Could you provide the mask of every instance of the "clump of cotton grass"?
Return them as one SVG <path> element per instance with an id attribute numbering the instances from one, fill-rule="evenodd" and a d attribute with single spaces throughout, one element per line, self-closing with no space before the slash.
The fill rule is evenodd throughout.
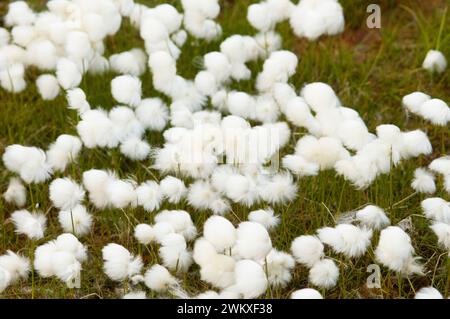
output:
<path id="1" fill-rule="evenodd" d="M 78 205 L 73 207 L 68 210 L 61 210 L 58 214 L 58 220 L 60 224 L 64 231 L 68 233 L 72 233 L 77 236 L 84 236 L 90 232 L 93 218 L 87 211 L 86 207 L 82 205 Z"/>
<path id="2" fill-rule="evenodd" d="M 68 109 L 72 109 L 77 111 L 79 115 L 81 115 L 87 111 L 91 109 L 84 91 L 82 89 L 78 88 L 74 88 L 74 89 L 67 90 L 66 99 L 68 103 Z"/>
<path id="3" fill-rule="evenodd" d="M 381 231 L 378 245 L 375 251 L 376 260 L 391 270 L 405 276 L 409 276 L 413 274 L 422 274 L 422 266 L 416 261 L 421 257 L 415 257 L 414 255 L 415 251 L 411 243 L 411 239 L 407 233 L 397 226 L 389 226 Z"/>
<path id="4" fill-rule="evenodd" d="M 411 184 L 411 187 L 417 192 L 421 193 L 432 194 L 436 191 L 436 187 L 434 175 L 430 172 L 428 170 L 421 168 L 419 168 L 415 170 L 414 174 L 414 178 Z"/>
<path id="5" fill-rule="evenodd" d="M 414 299 L 443 299 L 443 297 L 441 293 L 436 289 L 432 287 L 424 287 L 422 288 L 415 293 Z"/>
<path id="6" fill-rule="evenodd" d="M 319 1 L 300 1 L 298 5 L 294 7 L 290 16 L 290 24 L 296 36 L 301 37 L 305 37 L 312 41 L 314 41 L 322 35 L 335 35 L 342 32 L 344 29 L 344 16 L 342 7 L 338 1 L 333 1 L 321 0 Z"/>
<path id="7" fill-rule="evenodd" d="M 147 98 L 143 99 L 136 109 L 136 116 L 143 126 L 146 129 L 154 131 L 162 131 L 165 127 L 169 118 L 168 110 L 166 106 L 161 99 L 157 98 Z"/>
<path id="8" fill-rule="evenodd" d="M 82 142 L 78 137 L 65 134 L 58 136 L 58 137 L 54 143 L 52 143 L 46 153 L 47 161 L 54 171 L 64 171 L 69 163 L 72 163 L 76 161 L 81 150 L 82 146 Z"/>
<path id="9" fill-rule="evenodd" d="M 291 245 L 291 249 L 292 253 L 295 258 L 296 262 L 304 265 L 310 268 L 317 262 L 321 260 L 324 256 L 324 246 L 320 240 L 316 237 L 311 235 L 303 235 L 298 237 L 293 241 Z"/>
<path id="10" fill-rule="evenodd" d="M 431 98 L 431 96 L 421 92 L 414 92 L 403 97 L 402 102 L 403 106 L 409 111 L 414 114 L 419 116 L 435 125 L 440 126 L 446 126 L 450 119 L 450 109 L 446 102 L 440 99 L 436 98 Z"/>
<path id="11" fill-rule="evenodd" d="M 10 178 L 7 190 L 3 193 L 3 197 L 6 202 L 17 206 L 18 207 L 23 207 L 26 203 L 26 190 L 20 179 L 15 177 L 11 177 L 13 178 Z"/>
<path id="12" fill-rule="evenodd" d="M 47 219 L 44 214 L 37 212 L 30 212 L 26 210 L 19 210 L 11 213 L 11 219 L 16 229 L 16 233 L 24 235 L 31 239 L 39 239 L 43 238 L 46 228 Z"/>
<path id="13" fill-rule="evenodd" d="M 139 161 L 143 161 L 149 156 L 151 149 L 150 144 L 138 137 L 129 137 L 120 144 L 120 152 L 128 158 L 132 160 Z"/>
<path id="14" fill-rule="evenodd" d="M 155 223 L 154 227 L 153 227 L 157 241 L 162 242 L 166 234 L 175 233 L 183 236 L 186 241 L 190 241 L 194 239 L 197 234 L 197 230 L 193 222 L 189 213 L 183 210 L 164 210 L 155 215 Z M 157 229 L 161 227 L 162 232 Z"/>
<path id="15" fill-rule="evenodd" d="M 147 57 L 144 51 L 138 48 L 134 48 L 134 49 L 116 54 L 110 55 L 109 59 L 111 70 L 117 73 L 123 74 L 127 74 L 135 76 L 141 76 L 145 72 L 146 68 Z"/>
<path id="16" fill-rule="evenodd" d="M 137 201 L 136 186 L 134 181 L 118 179 L 114 172 L 92 169 L 83 173 L 83 185 L 89 193 L 89 200 L 98 208 L 112 207 L 117 208 L 124 208 L 130 205 L 134 207 L 137 206 Z"/>
<path id="17" fill-rule="evenodd" d="M 146 181 L 138 186 L 136 189 L 137 203 L 138 205 L 143 207 L 146 211 L 150 212 L 159 209 L 163 199 L 163 194 L 160 187 L 158 183 L 154 181 Z"/>
<path id="18" fill-rule="evenodd" d="M 291 293 L 290 299 L 323 299 L 323 297 L 320 292 L 312 288 L 302 288 L 304 289 L 297 290 Z"/>
<path id="19" fill-rule="evenodd" d="M 153 291 L 160 293 L 164 293 L 173 289 L 176 289 L 179 285 L 177 279 L 171 275 L 169 271 L 163 266 L 158 264 L 155 264 L 146 271 L 144 275 L 144 282 L 147 287 Z"/>
<path id="20" fill-rule="evenodd" d="M 443 156 L 432 161 L 429 165 L 429 169 L 438 174 L 442 175 L 444 179 L 444 187 L 447 193 L 450 193 L 450 157 L 446 156 Z"/>
<path id="21" fill-rule="evenodd" d="M 155 237 L 153 229 L 154 228 L 150 225 L 141 223 L 143 224 L 137 224 L 134 230 L 134 236 L 138 241 L 140 244 L 147 245 L 151 243 L 154 239 Z"/>
<path id="22" fill-rule="evenodd" d="M 235 278 L 235 283 L 231 286 L 226 289 L 226 290 L 237 293 L 240 296 L 246 299 L 255 298 L 263 294 L 266 290 L 268 286 L 268 280 L 264 271 L 263 267 L 258 263 L 252 260 L 244 259 L 236 262 L 234 274 Z"/>
<path id="23" fill-rule="evenodd" d="M 19 174 L 22 180 L 28 184 L 33 183 L 41 183 L 47 180 L 51 176 L 52 172 L 51 166 L 48 164 L 45 152 L 41 149 L 36 147 L 30 147 L 14 144 L 14 145 L 7 146 L 2 158 L 5 166 L 9 171 Z"/>
<path id="24" fill-rule="evenodd" d="M 399 128 L 394 125 L 381 125 L 377 127 L 377 138 L 373 139 L 356 152 L 358 153 L 349 159 L 339 160 L 334 167 L 338 174 L 351 182 L 359 189 L 363 189 L 369 186 L 379 175 L 389 173 L 392 167 L 398 165 L 401 160 L 431 154 L 432 148 L 430 141 L 423 131 L 417 130 L 406 132 L 401 132 Z"/>
<path id="25" fill-rule="evenodd" d="M 445 57 L 441 51 L 435 50 L 429 50 L 427 53 L 422 65 L 423 68 L 431 72 L 441 73 L 444 72 L 447 66 L 447 61 Z"/>
<path id="26" fill-rule="evenodd" d="M 335 286 L 339 278 L 339 269 L 336 265 L 334 261 L 328 258 L 324 258 L 315 263 L 310 269 L 308 278 L 310 283 L 320 288 L 329 289 Z"/>
<path id="27" fill-rule="evenodd" d="M 116 77 L 112 80 L 111 85 L 112 95 L 115 100 L 120 103 L 134 107 L 138 106 L 141 101 L 142 91 L 141 85 L 141 81 L 136 77 L 129 75 L 124 75 Z"/>
<path id="28" fill-rule="evenodd" d="M 82 73 L 79 66 L 73 61 L 67 58 L 59 58 L 56 67 L 56 76 L 59 84 L 62 88 L 66 90 L 71 89 L 78 87 L 81 82 L 82 78 Z"/>
<path id="29" fill-rule="evenodd" d="M 176 233 L 165 235 L 161 242 L 161 246 L 159 249 L 159 254 L 161 258 L 163 265 L 169 269 L 178 272 L 186 272 L 192 264 L 192 254 L 187 249 L 186 239 L 181 235 Z"/>
<path id="30" fill-rule="evenodd" d="M 261 224 L 253 222 L 243 222 L 239 224 L 236 233 L 236 242 L 233 248 L 233 252 L 238 256 L 243 259 L 264 260 L 272 248 L 272 242 L 268 232 Z"/>
<path id="31" fill-rule="evenodd" d="M 23 91 L 27 86 L 26 82 L 24 78 L 24 65 L 20 63 L 16 63 L 9 66 L 5 69 L 0 70 L 0 84 L 2 88 L 10 92 L 15 93 L 19 93 Z"/>
<path id="32" fill-rule="evenodd" d="M 372 230 L 364 227 L 360 227 L 349 224 L 340 224 L 333 228 L 329 227 L 320 228 L 317 232 L 319 239 L 324 243 L 332 247 L 336 253 L 341 253 L 350 258 L 356 258 L 364 255 L 371 242 L 372 234 Z"/>
<path id="33" fill-rule="evenodd" d="M 303 235 L 296 238 L 291 245 L 291 252 L 295 259 L 295 261 L 305 266 L 309 269 L 309 282 L 314 285 L 321 288 L 328 289 L 335 286 L 339 277 L 339 269 L 331 258 L 325 258 L 324 249 L 324 245 L 318 237 L 311 235 Z"/>
<path id="34" fill-rule="evenodd" d="M 79 281 L 82 268 L 81 264 L 87 260 L 87 252 L 86 248 L 74 235 L 65 233 L 65 234 L 60 235 L 54 240 L 37 247 L 34 253 L 34 267 L 40 276 L 44 278 L 55 276 L 62 281 L 66 283 L 69 287 L 73 287 Z"/>
<path id="35" fill-rule="evenodd" d="M 203 235 L 205 239 L 211 244 L 218 253 L 223 253 L 230 252 L 230 250 L 234 245 L 236 241 L 237 236 L 236 229 L 232 223 L 227 219 L 223 217 L 219 216 L 212 216 L 205 221 L 203 228 Z"/>
<path id="36" fill-rule="evenodd" d="M 142 258 L 139 256 L 134 256 L 124 247 L 118 244 L 111 243 L 102 248 L 102 254 L 104 263 L 103 265 L 103 269 L 105 273 L 111 280 L 121 282 L 130 279 L 134 276 L 140 274 L 141 270 L 143 266 Z"/>
<path id="37" fill-rule="evenodd" d="M 382 229 L 390 224 L 390 221 L 383 209 L 377 206 L 373 205 L 369 205 L 356 212 L 356 218 L 361 224 L 374 230 Z"/>
<path id="38" fill-rule="evenodd" d="M 445 177 L 450 175 L 450 156 L 443 156 L 432 161 L 429 165 L 429 169 L 436 173 L 441 174 Z"/>
<path id="39" fill-rule="evenodd" d="M 27 279 L 30 268 L 30 263 L 28 259 L 9 250 L 5 254 L 0 256 L 0 293 L 4 291 L 7 287 L 14 284 L 18 281 L 22 279 L 24 280 Z"/>
<path id="40" fill-rule="evenodd" d="M 222 289 L 231 286 L 235 281 L 234 274 L 236 262 L 234 258 L 228 255 L 219 253 L 216 252 L 216 247 L 210 242 L 204 238 L 200 238 L 195 242 L 193 254 L 193 258 L 196 264 L 200 266 L 200 278 L 213 286 Z"/>
<path id="41" fill-rule="evenodd" d="M 449 257 L 450 255 L 450 224 L 446 223 L 438 222 L 434 222 L 430 227 L 436 236 L 437 236 L 439 245 L 440 245 L 449 252 Z"/>
<path id="42" fill-rule="evenodd" d="M 264 266 L 266 270 L 268 282 L 270 286 L 277 287 L 284 287 L 291 281 L 292 277 L 292 271 L 295 265 L 295 261 L 293 257 L 289 254 L 275 249 L 272 249 L 266 257 L 265 261 Z"/>
<path id="43" fill-rule="evenodd" d="M 271 231 L 272 230 L 278 226 L 280 222 L 280 218 L 279 215 L 275 215 L 273 209 L 269 208 L 265 208 L 267 209 L 261 209 L 253 211 L 249 213 L 248 218 L 249 221 L 258 223 L 264 226 L 267 230 Z"/>
<path id="44" fill-rule="evenodd" d="M 221 26 L 213 20 L 220 14 L 220 6 L 218 0 L 209 0 L 200 2 L 193 0 L 184 0 L 181 2 L 184 12 L 184 17 L 183 22 L 186 29 L 191 35 L 199 39 L 212 40 L 221 35 L 222 31 Z"/>
<path id="45" fill-rule="evenodd" d="M 422 201 L 421 205 L 423 212 L 427 218 L 437 222 L 450 223 L 450 203 L 439 197 L 435 197 L 433 198 L 429 198 Z"/>
<path id="46" fill-rule="evenodd" d="M 69 210 L 80 204 L 84 200 L 85 192 L 81 185 L 77 184 L 76 182 L 69 178 L 57 178 L 50 183 L 49 189 L 49 193 L 50 199 L 55 207 L 64 210 Z"/>
<path id="47" fill-rule="evenodd" d="M 53 100 L 59 95 L 60 91 L 60 87 L 57 78 L 53 75 L 49 74 L 45 74 L 40 76 L 36 79 L 36 85 L 38 89 L 38 91 L 41 96 L 43 100 Z"/>
<path id="48" fill-rule="evenodd" d="M 230 208 L 228 202 L 224 199 L 222 197 L 218 191 L 214 189 L 212 185 L 209 181 L 197 180 L 189 186 L 187 197 L 189 205 L 195 208 L 200 209 L 211 210 L 215 214 L 224 215 Z"/>
<path id="49" fill-rule="evenodd" d="M 175 177 L 171 176 L 166 177 L 160 181 L 160 185 L 161 191 L 164 197 L 171 203 L 179 203 L 185 196 L 187 192 L 187 189 L 183 181 Z"/>

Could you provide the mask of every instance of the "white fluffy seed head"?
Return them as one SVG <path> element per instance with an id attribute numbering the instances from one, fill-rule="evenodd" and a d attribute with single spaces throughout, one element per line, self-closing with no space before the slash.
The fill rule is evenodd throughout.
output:
<path id="1" fill-rule="evenodd" d="M 363 225 L 375 230 L 381 229 L 390 224 L 390 221 L 383 209 L 377 206 L 373 205 L 369 205 L 356 212 L 356 219 Z"/>
<path id="2" fill-rule="evenodd" d="M 167 176 L 162 180 L 160 182 L 161 191 L 168 201 L 172 203 L 176 203 L 180 202 L 181 199 L 184 198 L 187 192 L 187 189 L 183 181 L 175 177 L 171 176 Z"/>
<path id="3" fill-rule="evenodd" d="M 339 277 L 339 269 L 336 265 L 333 260 L 329 259 L 322 259 L 313 265 L 309 272 L 309 279 L 310 283 L 320 288 L 329 289 L 335 286 Z"/>
<path id="4" fill-rule="evenodd" d="M 118 281 L 122 281 L 135 275 L 140 273 L 141 269 L 143 265 L 142 260 L 140 256 L 136 257 L 132 256 L 128 250 L 124 247 L 117 244 L 111 243 L 102 248 L 102 254 L 104 262 L 104 271 L 111 280 Z"/>
<path id="5" fill-rule="evenodd" d="M 252 222 L 241 222 L 237 230 L 237 238 L 236 243 L 234 247 L 234 252 L 239 256 L 244 259 L 262 260 L 265 258 L 272 248 L 272 243 L 269 235 L 266 229 L 260 224 Z"/>
<path id="6" fill-rule="evenodd" d="M 447 61 L 443 53 L 437 50 L 429 50 L 423 62 L 422 66 L 423 68 L 432 72 L 443 73 L 447 66 Z"/>
<path id="7" fill-rule="evenodd" d="M 436 191 L 436 187 L 433 174 L 432 174 L 428 171 L 425 169 L 421 168 L 417 168 L 414 172 L 414 178 L 411 184 L 411 187 L 416 191 L 420 193 L 432 194 Z"/>
<path id="8" fill-rule="evenodd" d="M 46 224 L 47 220 L 44 214 L 35 212 L 31 213 L 26 210 L 19 210 L 11 214 L 11 219 L 16 229 L 16 233 L 25 235 L 31 239 L 39 239 L 43 238 L 46 228 Z"/>
<path id="9" fill-rule="evenodd" d="M 146 245 L 150 244 L 153 241 L 154 237 L 153 227 L 147 224 L 139 224 L 135 227 L 134 234 L 135 238 L 137 239 L 139 243 Z"/>
<path id="10" fill-rule="evenodd" d="M 414 297 L 414 299 L 443 299 L 443 297 L 441 293 L 436 289 L 432 287 L 424 287 L 417 291 Z"/>
<path id="11" fill-rule="evenodd" d="M 250 212 L 248 216 L 249 221 L 258 223 L 262 225 L 268 230 L 272 230 L 277 227 L 280 222 L 280 218 L 279 215 L 274 215 L 274 213 L 273 209 L 269 208 L 265 209 L 262 209 Z"/>
<path id="12" fill-rule="evenodd" d="M 421 202 L 421 206 L 426 217 L 435 221 L 439 222 L 450 223 L 450 203 L 439 197 L 432 198 L 427 198 Z"/>
<path id="13" fill-rule="evenodd" d="M 317 262 L 324 257 L 324 246 L 320 240 L 317 237 L 309 235 L 298 236 L 292 243 L 291 246 L 291 251 L 297 262 L 302 264 L 310 268 Z"/>
<path id="14" fill-rule="evenodd" d="M 78 184 L 70 178 L 59 178 L 54 180 L 53 180 L 49 187 L 50 199 L 55 207 L 64 210 L 69 210 L 80 204 L 83 200 L 85 195 L 84 189 Z"/>
<path id="15" fill-rule="evenodd" d="M 87 211 L 87 209 L 82 205 L 78 205 L 68 210 L 62 210 L 59 212 L 58 219 L 61 226 L 65 232 L 74 234 L 77 236 L 85 236 L 90 232 L 93 218 Z"/>
<path id="16" fill-rule="evenodd" d="M 52 75 L 48 74 L 46 74 L 39 76 L 36 80 L 36 85 L 41 96 L 43 100 L 52 100 L 56 98 L 60 91 L 60 89 L 58 81 L 56 77 Z"/>
<path id="17" fill-rule="evenodd" d="M 246 299 L 252 298 L 256 298 L 261 295 L 265 292 L 268 284 L 266 276 L 263 269 L 259 264 L 252 260 L 245 259 L 237 262 L 235 268 L 235 283 L 234 287 L 236 291 Z"/>
<path id="18" fill-rule="evenodd" d="M 297 290 L 292 293 L 290 297 L 290 299 L 323 299 L 323 297 L 320 292 L 314 289 L 310 288 L 305 288 L 303 289 Z"/>
<path id="19" fill-rule="evenodd" d="M 417 263 L 417 257 L 413 257 L 414 251 L 410 238 L 400 227 L 394 226 L 389 226 L 381 231 L 378 245 L 375 251 L 376 260 L 393 271 L 408 275 L 415 273 L 420 274 L 422 273 L 422 266 Z"/>
<path id="20" fill-rule="evenodd" d="M 415 114 L 419 114 L 420 112 L 421 105 L 425 102 L 431 99 L 431 97 L 423 92 L 418 92 L 418 91 L 409 94 L 403 97 L 402 102 L 403 105 L 406 109 Z"/>
<path id="21" fill-rule="evenodd" d="M 144 279 L 145 285 L 150 289 L 156 292 L 164 292 L 173 287 L 177 286 L 177 282 L 176 280 L 165 267 L 158 264 L 155 264 L 149 269 L 145 272 Z"/>
<path id="22" fill-rule="evenodd" d="M 113 97 L 117 102 L 125 104 L 131 106 L 136 107 L 140 104 L 141 100 L 142 93 L 141 82 L 139 78 L 129 75 L 122 75 L 113 79 L 111 83 L 111 89 Z"/>
<path id="23" fill-rule="evenodd" d="M 219 216 L 212 216 L 205 222 L 203 231 L 203 235 L 206 240 L 213 245 L 217 252 L 221 253 L 231 248 L 235 244 L 236 238 L 236 230 L 230 221 L 223 217 Z"/>
<path id="24" fill-rule="evenodd" d="M 319 239 L 324 243 L 331 246 L 336 253 L 341 253 L 351 258 L 358 257 L 364 255 L 370 243 L 373 231 L 364 227 L 359 227 L 349 224 L 340 224 L 333 228 L 329 227 L 322 228 L 317 231 Z"/>
<path id="25" fill-rule="evenodd" d="M 26 190 L 19 178 L 12 177 L 9 182 L 8 187 L 6 191 L 3 195 L 3 199 L 4 198 L 6 202 L 13 204 L 19 207 L 25 206 L 26 202 Z"/>

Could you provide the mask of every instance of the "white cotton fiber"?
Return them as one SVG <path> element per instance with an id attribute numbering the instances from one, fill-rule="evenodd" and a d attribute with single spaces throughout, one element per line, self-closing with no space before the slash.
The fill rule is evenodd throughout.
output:
<path id="1" fill-rule="evenodd" d="M 74 234 L 77 236 L 84 236 L 90 232 L 93 218 L 87 211 L 83 205 L 78 205 L 68 210 L 61 210 L 58 215 L 58 220 L 61 226 L 65 232 Z"/>
<path id="2" fill-rule="evenodd" d="M 139 78 L 128 75 L 124 75 L 114 78 L 111 82 L 111 88 L 112 94 L 114 99 L 120 103 L 135 107 L 138 106 L 141 101 L 142 90 L 141 86 L 141 82 Z"/>
<path id="3" fill-rule="evenodd" d="M 272 248 L 272 243 L 269 235 L 266 229 L 260 224 L 252 222 L 241 222 L 237 230 L 237 239 L 234 248 L 235 251 L 241 258 L 246 259 L 261 260 L 265 258 Z"/>
<path id="4" fill-rule="evenodd" d="M 61 58 L 57 61 L 56 70 L 56 76 L 61 87 L 66 90 L 77 87 L 80 83 L 82 79 L 82 75 L 76 63 L 66 58 Z"/>
<path id="5" fill-rule="evenodd" d="M 297 262 L 305 265 L 310 268 L 317 262 L 324 257 L 324 246 L 320 240 L 317 237 L 309 235 L 298 236 L 292 243 L 291 246 L 291 251 Z"/>
<path id="6" fill-rule="evenodd" d="M 259 264 L 254 261 L 250 260 L 241 260 L 236 263 L 235 272 L 235 284 L 233 288 L 246 299 L 255 298 L 261 295 L 266 291 L 267 285 L 267 279 L 263 269 Z"/>
<path id="7" fill-rule="evenodd" d="M 21 210 L 11 213 L 11 219 L 16 229 L 16 233 L 25 235 L 31 239 L 41 239 L 44 235 L 46 228 L 46 224 L 47 220 L 44 214 L 35 212 L 31 213 L 26 210 Z"/>
<path id="8" fill-rule="evenodd" d="M 309 279 L 310 283 L 320 288 L 329 289 L 335 286 L 339 277 L 339 269 L 336 265 L 333 260 L 329 259 L 322 259 L 313 265 L 309 272 Z"/>
<path id="9" fill-rule="evenodd" d="M 427 198 L 421 202 L 421 206 L 426 217 L 435 221 L 439 222 L 450 223 L 450 203 L 439 197 L 432 198 Z"/>
<path id="10" fill-rule="evenodd" d="M 436 289 L 432 287 L 424 287 L 417 291 L 414 297 L 414 299 L 443 299 L 443 297 L 441 293 Z"/>
<path id="11" fill-rule="evenodd" d="M 349 224 L 340 224 L 333 228 L 327 227 L 320 228 L 317 232 L 319 239 L 324 243 L 331 246 L 336 253 L 341 253 L 351 258 L 364 255 L 370 243 L 372 235 L 372 230 L 362 227 L 362 228 Z"/>
<path id="12" fill-rule="evenodd" d="M 143 99 L 136 109 L 136 117 L 146 129 L 157 131 L 162 131 L 165 127 L 169 117 L 167 106 L 165 105 L 161 99 L 157 98 L 146 98 L 148 99 Z"/>
<path id="13" fill-rule="evenodd" d="M 411 243 L 411 238 L 400 227 L 394 226 L 389 226 L 381 231 L 378 245 L 375 251 L 376 260 L 391 270 L 407 275 L 415 273 L 420 274 L 422 273 L 422 266 L 417 263 L 417 257 L 414 257 L 414 249 Z"/>
<path id="14" fill-rule="evenodd" d="M 432 194 L 436 191 L 436 187 L 433 174 L 432 174 L 428 171 L 427 170 L 422 168 L 419 168 L 414 171 L 414 178 L 411 184 L 411 187 L 416 191 L 420 193 Z"/>
<path id="15" fill-rule="evenodd" d="M 49 196 L 54 206 L 60 209 L 65 210 L 69 210 L 80 204 L 84 200 L 85 192 L 83 188 L 70 178 L 57 178 L 50 183 L 49 190 Z"/>
<path id="16" fill-rule="evenodd" d="M 26 202 L 26 190 L 19 178 L 13 177 L 9 179 L 9 182 L 8 187 L 3 196 L 6 202 L 13 204 L 19 207 L 25 206 Z"/>
<path id="17" fill-rule="evenodd" d="M 221 253 L 231 248 L 234 244 L 236 240 L 236 230 L 231 222 L 225 218 L 220 216 L 212 216 L 205 222 L 203 231 L 203 235 L 205 239 L 213 245 L 217 252 Z"/>
<path id="18" fill-rule="evenodd" d="M 383 209 L 377 206 L 373 205 L 369 205 L 356 212 L 356 219 L 363 225 L 375 230 L 381 229 L 390 224 L 390 221 Z"/>
<path id="19" fill-rule="evenodd" d="M 60 91 L 60 87 L 59 86 L 58 81 L 55 76 L 48 74 L 44 75 L 42 75 L 38 77 L 36 81 L 36 85 L 41 96 L 43 100 L 52 100 L 56 98 Z"/>
<path id="20" fill-rule="evenodd" d="M 447 61 L 443 53 L 437 50 L 429 50 L 423 62 L 422 67 L 427 70 L 434 72 L 441 73 L 446 69 L 447 65 Z"/>
<path id="21" fill-rule="evenodd" d="M 320 292 L 314 289 L 310 288 L 305 288 L 303 289 L 297 290 L 292 293 L 290 297 L 290 299 L 323 299 L 323 297 Z"/>

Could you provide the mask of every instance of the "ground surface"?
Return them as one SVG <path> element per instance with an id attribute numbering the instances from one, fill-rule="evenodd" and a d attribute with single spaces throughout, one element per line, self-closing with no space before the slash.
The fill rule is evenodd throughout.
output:
<path id="1" fill-rule="evenodd" d="M 356 109 L 372 131 L 379 124 L 392 123 L 404 130 L 420 128 L 426 131 L 435 149 L 432 156 L 404 162 L 393 170 L 391 176 L 382 176 L 367 190 L 357 191 L 332 171 L 322 173 L 316 177 L 300 180 L 298 199 L 288 205 L 274 207 L 282 221 L 273 238 L 274 246 L 287 251 L 293 239 L 302 234 L 310 234 L 323 225 L 331 225 L 339 215 L 368 203 L 376 204 L 386 209 L 393 224 L 411 217 L 413 227 L 410 232 L 418 255 L 422 256 L 428 272 L 426 276 L 400 280 L 382 267 L 381 289 L 366 289 L 367 266 L 375 262 L 373 253 L 378 235 L 373 236 L 372 247 L 364 257 L 356 261 L 346 260 L 327 251 L 338 260 L 341 273 L 337 287 L 323 293 L 328 298 L 406 298 L 414 296 L 414 290 L 431 284 L 448 297 L 450 285 L 450 261 L 436 245 L 437 239 L 428 227 L 428 221 L 421 215 L 420 202 L 424 197 L 414 194 L 410 184 L 415 167 L 426 165 L 444 149 L 450 150 L 450 136 L 448 128 L 437 129 L 414 117 L 407 117 L 401 106 L 401 97 L 418 89 L 450 103 L 450 70 L 441 75 L 430 75 L 420 67 L 427 50 L 436 46 L 445 7 L 450 5 L 446 0 L 370 1 L 341 0 L 345 10 L 346 30 L 341 35 L 312 43 L 294 38 L 287 23 L 278 27 L 283 37 L 283 47 L 296 53 L 300 60 L 297 74 L 290 79 L 297 88 L 308 82 L 321 81 L 329 83 L 336 91 L 344 105 Z M 109 242 L 121 243 L 134 253 L 141 252 L 147 266 L 157 262 L 157 247 L 142 248 L 132 237 L 133 227 L 137 221 L 151 223 L 154 215 L 139 209 L 97 211 L 91 208 L 95 218 L 94 231 L 82 240 L 89 250 L 90 260 L 83 265 L 81 290 L 71 290 L 58 280 L 36 278 L 33 289 L 31 279 L 8 288 L 1 297 L 10 298 L 30 298 L 34 288 L 34 298 L 108 298 L 121 296 L 122 292 L 117 290 L 118 285 L 107 279 L 102 271 L 101 248 Z M 16 143 L 46 148 L 59 134 L 75 134 L 76 113 L 67 109 L 64 97 L 60 95 L 55 101 L 45 102 L 40 99 L 33 82 L 38 73 L 30 69 L 26 74 L 30 84 L 26 91 L 18 95 L 11 95 L 0 89 L 0 155 L 7 145 Z M 90 150 L 84 149 L 77 164 L 71 164 L 62 176 L 70 176 L 79 181 L 83 171 L 93 168 L 112 168 L 122 177 L 132 176 L 139 182 L 152 178 L 147 169 L 151 162 L 132 162 L 121 157 L 118 151 Z M 247 5 L 255 1 L 239 0 L 222 1 L 220 20 L 225 36 L 236 33 L 249 34 L 255 33 L 245 19 Z M 15 208 L 6 204 L 2 199 L 0 203 L 0 255 L 8 249 L 27 255 L 30 246 L 27 240 L 14 234 L 14 226 L 7 220 Z M 29 188 L 28 209 L 38 204 L 41 210 L 47 213 L 49 220 L 46 236 L 39 244 L 54 238 L 62 232 L 57 220 L 57 212 L 48 199 L 48 186 L 34 185 Z M 186 46 L 178 63 L 178 70 L 183 76 L 192 77 L 200 68 L 198 61 L 208 51 L 217 50 L 221 40 L 207 44 L 196 40 Z M 115 75 L 110 74 L 100 77 L 85 77 L 81 86 L 85 90 L 91 105 L 112 108 L 114 103 L 110 93 L 110 81 Z M 136 31 L 125 21 L 119 34 L 105 42 L 108 54 L 143 45 Z M 291 284 L 285 290 L 268 290 L 266 297 L 287 297 L 291 291 L 307 286 L 307 269 L 297 265 Z M 370 31 L 366 26 L 366 5 L 377 1 L 382 7 L 382 29 Z M 186 289 L 193 294 L 209 288 L 199 280 L 198 271 L 191 271 L 183 280 Z M 443 23 L 439 48 L 450 59 L 450 11 Z M 176 207 L 190 211 L 199 230 L 208 213 L 198 212 L 183 204 Z M 145 97 L 157 96 L 152 87 L 150 72 L 142 78 Z M 5 191 L 10 175 L 0 163 L 0 191 Z M 251 209 L 234 205 L 233 209 L 239 219 L 244 220 Z M 161 134 L 151 133 L 147 137 L 153 146 L 161 145 Z M 254 84 L 250 81 L 237 84 L 236 88 L 251 92 Z M 296 128 L 291 145 L 285 151 L 290 152 L 303 131 Z M 43 8 L 44 0 L 29 0 L 35 8 Z M 5 13 L 7 1 L 0 1 L 0 15 Z M 450 196 L 440 190 L 436 195 L 448 200 Z M 161 2 L 149 0 L 141 2 L 151 6 Z M 261 63 L 251 65 L 255 71 L 261 67 Z M 179 1 L 166 1 L 179 7 Z M 237 217 L 229 216 L 234 222 L 238 222 Z"/>

